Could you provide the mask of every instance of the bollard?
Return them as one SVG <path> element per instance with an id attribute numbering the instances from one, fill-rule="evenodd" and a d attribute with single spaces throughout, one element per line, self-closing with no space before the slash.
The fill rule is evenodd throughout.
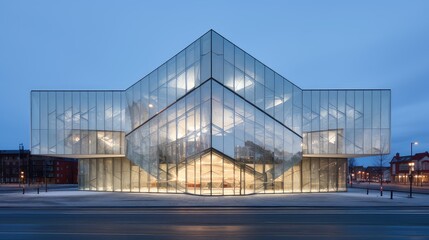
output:
<path id="1" fill-rule="evenodd" d="M 383 189 L 384 188 L 380 187 L 380 196 L 383 196 Z"/>
<path id="2" fill-rule="evenodd" d="M 37 194 L 39 194 L 39 186 L 37 189 Z"/>
<path id="3" fill-rule="evenodd" d="M 390 199 L 393 199 L 393 190 L 391 190 Z"/>
<path id="4" fill-rule="evenodd" d="M 367 196 L 369 193 L 369 189 L 367 187 Z"/>
<path id="5" fill-rule="evenodd" d="M 22 190 L 22 194 L 25 194 L 25 188 L 23 186 Z"/>

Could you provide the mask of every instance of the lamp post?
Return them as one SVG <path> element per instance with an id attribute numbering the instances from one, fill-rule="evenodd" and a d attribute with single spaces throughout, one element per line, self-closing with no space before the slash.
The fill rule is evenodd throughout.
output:
<path id="1" fill-rule="evenodd" d="M 410 143 L 410 151 L 411 149 L 410 161 L 412 161 L 413 155 L 413 145 L 418 145 L 418 142 L 416 141 L 414 141 Z M 418 167 L 418 163 L 417 165 L 417 169 L 420 169 Z M 417 184 L 419 183 L 417 182 L 416 182 Z M 413 170 L 414 172 L 414 169 Z"/>
<path id="2" fill-rule="evenodd" d="M 410 182 L 410 193 L 409 195 L 411 199 L 412 197 L 412 185 L 413 177 L 412 173 L 414 170 L 414 162 L 410 162 L 408 163 L 409 167 L 409 177 L 408 175 Z"/>

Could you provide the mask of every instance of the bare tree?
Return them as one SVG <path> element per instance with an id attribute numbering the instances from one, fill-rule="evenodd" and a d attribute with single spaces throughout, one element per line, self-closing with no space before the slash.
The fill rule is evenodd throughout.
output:
<path id="1" fill-rule="evenodd" d="M 379 154 L 378 156 L 374 158 L 373 163 L 375 167 L 376 165 L 376 171 L 380 180 L 380 189 L 382 192 L 382 188 L 384 176 L 384 167 L 388 167 L 390 162 L 389 159 L 389 150 L 388 152 L 386 142 L 384 145 L 383 143 L 380 150 L 379 148 Z"/>
<path id="2" fill-rule="evenodd" d="M 389 160 L 389 155 L 384 154 L 380 154 L 373 160 L 373 164 L 376 168 L 376 171 L 380 180 L 380 181 L 381 186 L 384 178 L 384 167 L 388 167 L 390 161 Z"/>
<path id="3" fill-rule="evenodd" d="M 380 195 L 383 196 L 383 186 L 384 172 L 383 167 L 387 167 L 389 164 L 390 142 L 386 139 L 385 138 L 383 142 L 383 139 L 380 145 L 380 149 L 374 149 L 377 153 L 378 151 L 378 156 L 374 157 L 374 161 L 373 159 L 374 164 L 377 168 L 376 169 L 378 173 L 380 180 Z"/>

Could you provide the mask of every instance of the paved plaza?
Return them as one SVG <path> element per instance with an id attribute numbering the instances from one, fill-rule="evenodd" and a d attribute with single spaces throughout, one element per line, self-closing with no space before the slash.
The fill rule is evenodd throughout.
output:
<path id="1" fill-rule="evenodd" d="M 36 188 L 27 188 L 25 194 L 18 188 L 11 188 L 6 191 L 4 185 L 0 187 L 0 195 L 1 199 L 0 203 L 0 207 L 102 207 L 189 207 L 193 206 L 234 207 L 272 207 L 282 206 L 286 207 L 303 206 L 349 207 L 388 206 L 414 207 L 429 206 L 429 194 L 413 194 L 413 198 L 409 198 L 407 192 L 393 192 L 393 199 L 390 199 L 390 191 L 384 191 L 381 197 L 380 192 L 376 190 L 369 190 L 368 195 L 366 189 L 349 188 L 347 192 L 317 193 L 275 194 L 261 194 L 242 196 L 198 196 L 183 194 L 149 193 L 100 192 L 92 191 L 80 191 L 75 188 L 65 187 L 50 188 L 46 193 L 42 187 L 38 195 Z"/>

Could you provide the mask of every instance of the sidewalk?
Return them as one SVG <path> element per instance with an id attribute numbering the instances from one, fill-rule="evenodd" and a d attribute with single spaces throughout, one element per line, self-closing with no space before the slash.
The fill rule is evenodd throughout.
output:
<path id="1" fill-rule="evenodd" d="M 406 192 L 408 193 L 410 189 L 410 185 L 408 184 L 403 184 L 387 183 L 383 183 L 382 187 L 384 191 L 391 191 L 389 190 Z M 377 183 L 371 182 L 373 183 L 363 182 L 353 182 L 353 184 L 352 185 L 348 184 L 348 188 L 364 188 L 375 189 L 379 190 L 381 185 L 379 184 L 381 183 Z M 429 194 L 429 186 L 425 185 L 422 186 L 413 184 L 412 188 L 413 194 L 416 193 Z"/>
<path id="2" fill-rule="evenodd" d="M 8 193 L 21 192 L 23 187 L 25 188 L 25 191 L 29 191 L 29 192 L 33 191 L 36 192 L 38 187 L 40 192 L 45 192 L 46 186 L 45 184 L 31 184 L 29 185 L 27 184 L 9 183 L 7 184 L 0 184 L 0 194 L 4 193 Z M 77 184 L 47 184 L 47 189 L 48 191 L 52 190 L 59 191 L 77 190 L 78 186 Z"/>
<path id="3" fill-rule="evenodd" d="M 429 207 L 429 195 L 423 194 L 413 194 L 413 198 L 408 198 L 408 194 L 404 193 L 395 193 L 392 200 L 389 193 L 385 192 L 381 198 L 379 191 L 369 191 L 368 196 L 365 189 L 349 188 L 348 192 L 316 193 L 276 194 L 262 194 L 243 196 L 196 196 L 184 194 L 140 193 L 103 192 L 68 190 L 52 190 L 47 192 L 41 191 L 39 195 L 35 190 L 27 191 L 25 195 L 21 192 L 5 193 L 0 193 L 0 207 L 108 207 L 172 207 L 205 206 L 232 207 L 236 206 L 249 207 L 257 206 L 266 207 L 277 207 L 281 206 L 288 207 L 356 207 Z"/>

